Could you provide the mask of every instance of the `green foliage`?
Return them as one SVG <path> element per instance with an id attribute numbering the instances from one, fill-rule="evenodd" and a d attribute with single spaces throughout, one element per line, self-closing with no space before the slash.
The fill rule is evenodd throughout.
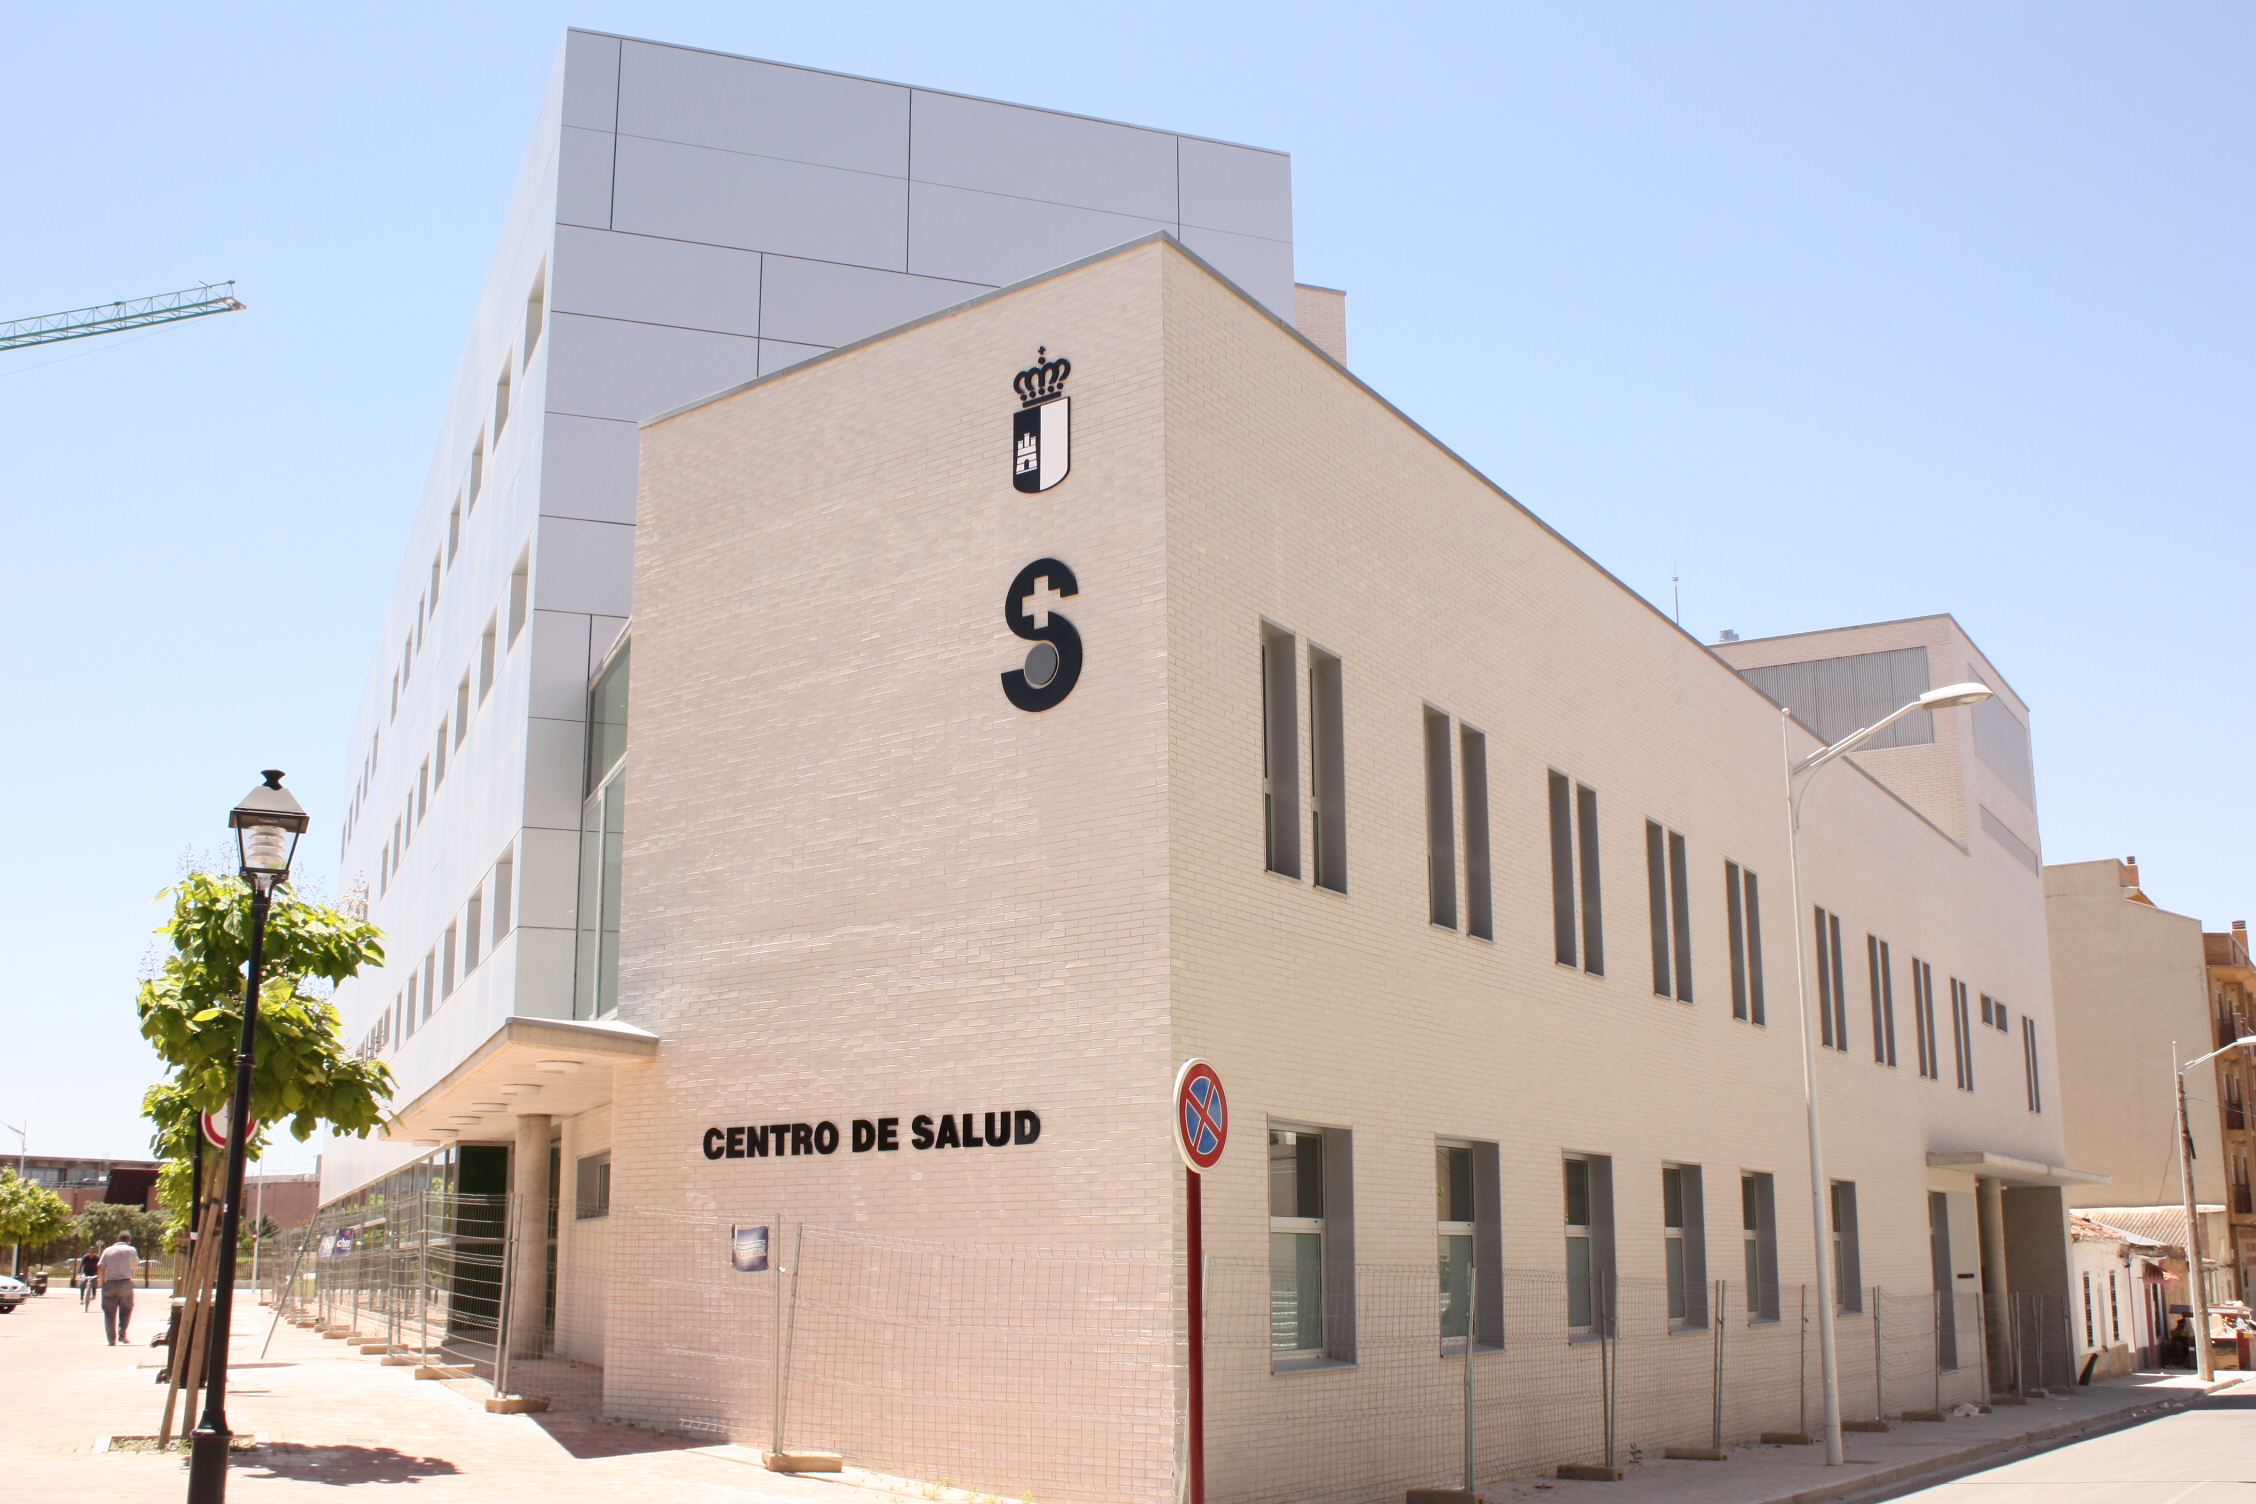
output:
<path id="1" fill-rule="evenodd" d="M 387 1065 L 355 1056 L 343 1045 L 338 1011 L 310 983 L 335 983 L 383 960 L 381 931 L 340 911 L 300 900 L 286 888 L 276 891 L 267 923 L 250 1114 L 261 1126 L 250 1147 L 261 1150 L 266 1126 L 284 1122 L 301 1142 L 325 1124 L 334 1133 L 363 1138 L 381 1127 L 393 1080 Z M 226 1106 L 232 1095 L 251 929 L 252 894 L 245 880 L 191 872 L 169 891 L 174 917 L 160 929 L 174 944 L 160 974 L 143 983 L 138 1001 L 142 1032 L 171 1069 L 170 1079 L 145 1097 L 159 1155 L 182 1160 L 194 1149 L 199 1113 Z"/>
<path id="2" fill-rule="evenodd" d="M 74 1254 L 90 1246 L 98 1249 L 109 1246 L 122 1234 L 146 1257 L 162 1251 L 168 1242 L 166 1220 L 163 1215 L 129 1204 L 89 1203 L 69 1224 L 70 1240 Z"/>
<path id="3" fill-rule="evenodd" d="M 44 1186 L 20 1178 L 12 1171 L 0 1169 L 0 1243 L 42 1245 L 54 1240 L 70 1227 L 72 1218 L 68 1203 Z"/>

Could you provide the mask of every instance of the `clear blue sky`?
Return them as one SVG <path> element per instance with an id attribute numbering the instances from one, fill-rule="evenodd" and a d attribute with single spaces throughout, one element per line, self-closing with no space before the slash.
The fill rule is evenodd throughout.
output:
<path id="1" fill-rule="evenodd" d="M 0 356 L 12 724 L 4 745 L 18 855 L 6 868 L 0 1119 L 30 1121 L 35 1152 L 143 1153 L 137 1098 L 157 1070 L 132 1027 L 133 979 L 183 850 L 222 844 L 224 812 L 267 765 L 283 766 L 316 820 L 315 857 L 334 850 L 351 707 L 472 310 L 564 26 L 582 25 L 1255 143 L 1294 153 L 1299 277 L 1346 288 L 1357 372 L 1629 583 L 1665 608 L 1681 574 L 1684 625 L 1707 641 L 1952 610 L 2033 707 L 2045 852 L 2054 861 L 2137 854 L 2156 900 L 2216 926 L 2256 910 L 2250 771 L 2252 213 L 2256 10 L 2244 4 L 1557 4 L 1542 6 L 651 4 L 17 7 L 6 25 L 4 318 L 237 278 L 248 313 Z"/>

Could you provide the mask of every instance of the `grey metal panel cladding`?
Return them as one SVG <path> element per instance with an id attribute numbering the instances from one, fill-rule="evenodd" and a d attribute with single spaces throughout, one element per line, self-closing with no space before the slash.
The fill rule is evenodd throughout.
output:
<path id="1" fill-rule="evenodd" d="M 1931 688 L 1927 649 L 1917 647 L 1738 670 L 1741 676 L 1779 704 L 1786 706 L 1830 744 L 1886 716 Z M 1932 713 L 1917 710 L 1866 743 L 1870 749 L 1928 744 L 1934 741 Z"/>
<path id="2" fill-rule="evenodd" d="M 2003 700 L 1994 697 L 1973 707 L 1972 713 L 1975 747 L 1979 759 L 2030 809 L 2035 810 L 2033 763 L 2029 731 Z"/>

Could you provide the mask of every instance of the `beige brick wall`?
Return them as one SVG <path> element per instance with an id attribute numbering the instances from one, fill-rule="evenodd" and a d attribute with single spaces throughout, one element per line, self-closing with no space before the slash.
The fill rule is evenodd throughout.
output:
<path id="1" fill-rule="evenodd" d="M 1658 1277 L 1660 1163 L 1707 1166 L 1712 1268 L 1729 1274 L 1737 1171 L 1777 1175 L 1784 1278 L 1807 1279 L 1811 1250 L 1777 713 L 1723 664 L 1307 346 L 1166 244 L 1146 244 L 818 362 L 644 431 L 621 1014 L 667 1041 L 655 1066 L 621 1085 L 614 1138 L 615 1269 L 685 1269 L 686 1284 L 620 1277 L 609 1314 L 612 1411 L 762 1435 L 768 1395 L 757 1366 L 683 1352 L 764 1342 L 766 1287 L 730 1283 L 729 1333 L 685 1336 L 712 1227 L 764 1217 L 977 1247 L 1093 1247 L 1163 1258 L 1181 1248 L 1180 1175 L 1166 1141 L 1164 1094 L 1182 1056 L 1211 1056 L 1231 1085 L 1235 1147 L 1204 1188 L 1211 1253 L 1258 1264 L 1268 1247 L 1261 1127 L 1272 1116 L 1353 1130 L 1359 1259 L 1431 1268 L 1435 1135 L 1499 1144 L 1509 1268 L 1557 1271 L 1561 1153 L 1614 1155 L 1623 1277 Z M 1852 768 L 1827 773 L 1806 807 L 1808 899 L 1842 913 L 1851 939 L 1851 1051 L 1820 1060 L 1833 1176 L 1860 1183 L 1866 1282 L 1926 1290 L 1926 1151 L 1984 1149 L 2058 1163 L 2059 1118 L 2024 1110 L 2019 1039 L 1975 1030 L 1977 1092 L 1914 1077 L 1907 963 L 1932 961 L 1943 1018 L 1952 974 L 2039 1017 L 2050 1054 L 2049 984 L 2037 887 L 1993 845 L 1956 846 Z M 963 1390 L 996 1380 L 968 1361 L 887 1417 L 900 1466 L 979 1438 L 985 1488 L 1048 1478 L 1079 1403 L 1102 1390 L 1116 1416 L 1101 1454 L 1037 1497 L 1170 1498 L 1179 1367 L 1061 1362 L 1010 1377 L 1046 1433 L 1011 1430 Z M 1346 669 L 1349 890 L 1343 897 L 1263 871 L 1258 635 L 1264 617 L 1341 657 Z M 1273 1378 L 1259 1342 L 1216 1352 L 1213 1425 L 1273 1439 L 1215 1459 L 1217 1500 L 1300 1487 L 1384 1487 L 1403 1467 L 1382 1437 L 1347 1463 L 1310 1445 L 1374 1398 L 1378 1376 L 1353 1368 Z M 1498 936 L 1491 945 L 1427 924 L 1420 718 L 1429 702 L 1489 735 Z M 707 1125 L 1028 1106 L 1045 1118 L 1039 1145 L 980 1152 L 706 1161 L 697 1145 Z M 1021 564 L 1051 554 L 1076 569 L 1087 666 L 1072 697 L 1041 716 L 1011 710 L 995 681 L 1024 651 L 1002 624 L 1000 592 Z M 1552 963 L 1544 769 L 1561 768 L 1601 793 L 1608 977 Z M 1074 474 L 1051 492 L 1024 497 L 1007 485 L 1008 380 L 1042 343 L 1073 358 Z M 1652 996 L 1641 841 L 1647 816 L 1690 838 L 1697 1003 Z M 1770 1027 L 1731 1020 L 1721 885 L 1726 857 L 1762 875 Z M 1899 1068 L 1874 1066 L 1860 960 L 1868 928 L 1897 947 Z M 1114 1294 L 1179 1309 L 1153 1264 L 1127 1262 Z"/>

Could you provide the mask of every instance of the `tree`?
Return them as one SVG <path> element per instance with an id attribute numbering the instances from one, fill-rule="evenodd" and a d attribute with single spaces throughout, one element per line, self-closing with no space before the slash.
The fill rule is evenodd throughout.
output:
<path id="1" fill-rule="evenodd" d="M 16 1267 L 20 1268 L 23 1245 L 44 1245 L 58 1237 L 69 1228 L 72 1218 L 68 1203 L 44 1186 L 18 1177 L 14 1171 L 0 1169 L 0 1239 L 15 1245 Z"/>
<path id="2" fill-rule="evenodd" d="M 259 1126 L 249 1145 L 255 1158 L 271 1125 L 285 1121 L 301 1142 L 322 1125 L 341 1135 L 364 1137 L 381 1127 L 393 1080 L 387 1065 L 352 1055 L 342 1040 L 340 1015 L 314 983 L 334 984 L 383 961 L 382 933 L 365 921 L 331 908 L 300 900 L 286 887 L 277 889 L 267 921 L 250 1115 Z M 138 1003 L 142 1031 L 170 1068 L 170 1080 L 149 1092 L 144 1108 L 156 1125 L 156 1148 L 166 1158 L 184 1159 L 196 1151 L 199 1114 L 225 1107 L 232 1097 L 250 941 L 252 897 L 248 883 L 239 878 L 191 872 L 172 888 L 173 918 L 158 932 L 170 936 L 174 952 L 141 988 Z"/>
<path id="3" fill-rule="evenodd" d="M 88 1204 L 69 1224 L 70 1239 L 79 1249 L 108 1247 L 122 1235 L 147 1257 L 161 1251 L 166 1237 L 166 1220 L 162 1214 L 127 1204 L 97 1202 Z"/>

